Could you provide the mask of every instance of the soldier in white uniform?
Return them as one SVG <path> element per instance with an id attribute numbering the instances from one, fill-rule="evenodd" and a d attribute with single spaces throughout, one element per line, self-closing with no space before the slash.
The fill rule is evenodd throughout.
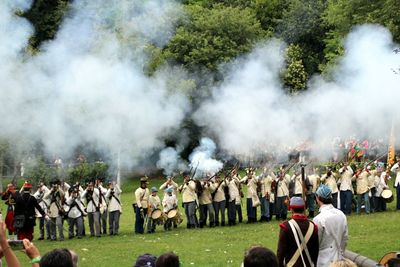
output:
<path id="1" fill-rule="evenodd" d="M 119 186 L 114 182 L 116 181 L 113 181 L 109 182 L 109 187 L 105 196 L 108 201 L 109 223 L 109 235 L 118 235 L 119 227 L 119 222 L 122 209 L 120 198 L 122 191 Z"/>
<path id="2" fill-rule="evenodd" d="M 294 196 L 298 197 L 302 197 L 303 193 L 303 188 L 302 177 L 301 175 L 297 170 L 296 173 L 292 175 L 291 179 L 290 177 L 289 192 L 289 196 L 290 198 Z"/>
<path id="3" fill-rule="evenodd" d="M 77 238 L 81 240 L 83 233 L 83 217 L 86 216 L 86 212 L 84 210 L 85 208 L 82 202 L 79 190 L 79 188 L 72 186 L 74 187 L 70 187 L 69 193 L 69 197 L 67 198 L 66 203 L 68 206 L 67 217 L 68 215 L 68 238 L 71 239 L 74 237 L 74 227 L 75 229 Z"/>
<path id="4" fill-rule="evenodd" d="M 85 200 L 86 206 L 86 211 L 88 215 L 89 226 L 90 232 L 90 236 L 94 236 L 99 237 L 101 236 L 100 227 L 100 211 L 99 206 L 100 196 L 99 189 L 94 187 L 94 183 L 91 181 L 88 185 L 86 189 L 83 193 L 82 195 L 82 199 Z"/>
<path id="5" fill-rule="evenodd" d="M 48 211 L 49 203 L 45 202 L 48 201 L 44 199 L 44 195 L 48 193 L 50 191 L 46 185 L 42 182 L 40 182 L 37 191 L 32 195 L 36 198 L 39 205 L 47 215 Z M 45 219 L 40 213 L 36 212 L 36 215 L 39 219 L 39 223 L 40 235 L 38 239 L 39 240 L 43 240 L 45 235 L 45 228 L 47 235 L 47 239 L 51 239 L 50 228 L 50 223 L 45 220 Z"/>
<path id="6" fill-rule="evenodd" d="M 58 230 L 58 236 L 60 241 L 64 240 L 63 225 L 63 221 L 64 211 L 63 207 L 64 203 L 64 192 L 61 190 L 58 179 L 57 181 L 51 181 L 51 188 L 44 196 L 45 201 L 49 204 L 48 214 L 50 218 L 50 230 L 51 240 L 53 241 L 57 240 L 57 228 Z"/>
<path id="7" fill-rule="evenodd" d="M 396 209 L 399 210 L 400 210 L 400 158 L 397 163 L 396 163 L 392 166 L 391 171 L 396 173 L 396 177 L 395 181 L 394 186 L 396 189 Z"/>
<path id="8" fill-rule="evenodd" d="M 207 217 L 209 217 L 209 226 L 214 228 L 215 224 L 215 213 L 212 201 L 212 194 L 216 188 L 213 182 L 206 180 L 205 180 L 201 182 L 201 185 L 203 189 L 199 197 L 199 213 L 200 211 L 199 226 L 200 228 L 204 227 L 207 223 Z M 207 212 L 208 214 L 210 216 L 207 216 Z"/>
<path id="9" fill-rule="evenodd" d="M 107 223 L 108 211 L 107 207 L 108 203 L 107 199 L 105 196 L 107 192 L 107 190 L 104 186 L 103 188 L 103 183 L 100 179 L 96 180 L 96 186 L 99 190 L 100 195 L 99 200 L 100 223 L 100 228 L 102 233 L 105 234 L 107 233 Z"/>
<path id="10" fill-rule="evenodd" d="M 147 233 L 154 233 L 156 228 L 156 224 L 151 215 L 154 210 L 162 208 L 161 207 L 161 201 L 158 195 L 157 194 L 158 191 L 156 187 L 152 187 L 151 190 L 151 194 L 148 199 L 148 208 L 147 217 L 148 215 L 147 224 Z"/>
<path id="11" fill-rule="evenodd" d="M 280 170 L 280 171 L 277 178 L 272 172 L 271 175 L 274 179 L 276 182 L 276 195 L 275 202 L 276 214 L 276 218 L 279 220 L 286 220 L 287 218 L 287 214 L 288 208 L 287 204 L 289 200 L 289 190 L 288 188 L 290 180 L 290 176 L 287 174 L 285 174 L 283 170 Z"/>
<path id="12" fill-rule="evenodd" d="M 375 198 L 376 192 L 376 183 L 377 177 L 379 180 L 379 175 L 380 175 L 377 169 L 372 169 L 374 170 L 370 170 L 370 174 L 368 177 L 368 186 L 370 190 L 369 196 L 370 206 L 370 210 L 372 213 L 375 212 L 376 208 Z"/>
<path id="13" fill-rule="evenodd" d="M 196 214 L 196 210 L 197 206 L 196 201 L 197 198 L 195 190 L 196 189 L 196 185 L 194 181 L 190 179 L 189 173 L 185 173 L 184 176 L 184 182 L 178 189 L 178 191 L 182 194 L 182 198 L 183 206 L 184 207 L 187 220 L 187 227 L 188 229 L 192 228 L 196 228 L 197 224 Z"/>
<path id="14" fill-rule="evenodd" d="M 315 194 L 320 182 L 320 178 L 318 174 L 317 175 L 315 169 L 313 174 L 307 176 L 305 183 L 306 189 L 306 205 L 308 209 L 309 213 L 309 217 L 314 217 L 315 213 Z"/>
<path id="15" fill-rule="evenodd" d="M 164 196 L 168 194 L 166 192 L 165 190 L 170 188 L 172 189 L 172 193 L 176 196 L 177 199 L 178 185 L 175 181 L 174 181 L 172 176 L 168 176 L 166 182 L 161 185 L 159 189 L 163 191 L 164 191 Z M 177 225 L 176 221 L 173 221 L 172 223 L 175 229 L 176 227 L 177 229 Z"/>
<path id="16" fill-rule="evenodd" d="M 367 167 L 363 169 L 359 169 L 355 176 L 356 176 L 356 185 L 357 201 L 356 214 L 360 214 L 361 211 L 362 201 L 364 201 L 365 207 L 365 211 L 368 215 L 370 212 L 369 192 L 368 179 L 370 175 L 370 174 L 368 166 Z"/>
<path id="17" fill-rule="evenodd" d="M 170 187 L 165 190 L 165 194 L 163 200 L 162 199 L 163 212 L 167 215 L 169 211 L 175 209 L 177 209 L 177 205 L 178 203 L 177 198 L 175 194 L 173 194 L 173 189 L 174 188 Z M 171 230 L 172 226 L 172 219 L 170 218 L 169 217 L 164 225 L 164 229 L 167 231 Z"/>
<path id="18" fill-rule="evenodd" d="M 246 223 L 253 223 L 257 221 L 257 207 L 260 203 L 257 193 L 257 182 L 258 182 L 253 172 L 253 170 L 249 170 L 246 176 L 241 179 L 240 182 L 247 185 L 246 207 L 247 209 L 248 222 Z"/>
<path id="19" fill-rule="evenodd" d="M 135 210 L 135 233 L 138 234 L 143 234 L 144 232 L 144 228 L 145 216 L 147 216 L 148 208 L 148 200 L 150 193 L 148 187 L 147 189 L 148 184 L 148 180 L 147 177 L 144 177 L 140 179 L 140 186 L 135 192 L 135 202 L 134 206 Z"/>
<path id="20" fill-rule="evenodd" d="M 240 208 L 241 202 L 240 194 L 239 192 L 238 185 L 240 181 L 238 180 L 237 176 L 235 176 L 233 172 L 226 180 L 225 178 L 225 183 L 228 188 L 229 192 L 228 207 L 228 225 L 231 226 L 235 225 L 236 223 L 237 206 L 239 206 Z"/>
<path id="21" fill-rule="evenodd" d="M 340 175 L 341 173 L 340 184 L 340 210 L 342 210 L 344 214 L 348 215 L 351 214 L 352 208 L 352 204 L 353 188 L 352 183 L 355 179 L 354 173 L 351 167 L 346 164 L 340 169 L 339 170 Z"/>
<path id="22" fill-rule="evenodd" d="M 337 174 L 333 172 L 333 171 L 329 169 L 326 174 L 322 175 L 321 177 L 321 181 L 331 189 L 332 203 L 332 205 L 336 208 L 338 208 L 338 194 L 339 192 L 336 177 Z"/>
<path id="23" fill-rule="evenodd" d="M 271 185 L 273 180 L 272 176 L 266 174 L 261 177 L 260 176 L 261 182 L 261 190 L 260 194 L 261 210 L 261 217 L 260 221 L 269 221 L 271 220 L 270 205 L 272 196 L 273 197 L 271 189 Z"/>
<path id="24" fill-rule="evenodd" d="M 173 193 L 176 197 L 177 195 L 178 185 L 173 179 L 173 177 L 169 176 L 168 175 L 166 182 L 165 182 L 161 185 L 159 189 L 163 191 L 165 191 L 164 192 L 166 196 L 165 190 L 169 188 L 171 188 L 173 189 Z"/>
<path id="25" fill-rule="evenodd" d="M 215 190 L 213 194 L 213 204 L 215 212 L 215 225 L 218 226 L 220 225 L 219 222 L 221 221 L 221 226 L 225 226 L 225 216 L 226 202 L 225 191 L 226 183 L 222 182 L 219 176 L 215 176 Z M 218 219 L 221 215 L 221 220 Z"/>

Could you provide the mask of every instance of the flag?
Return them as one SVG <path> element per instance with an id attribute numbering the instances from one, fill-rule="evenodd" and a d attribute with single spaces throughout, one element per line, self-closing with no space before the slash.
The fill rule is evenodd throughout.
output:
<path id="1" fill-rule="evenodd" d="M 387 165 L 390 166 L 394 164 L 395 160 L 395 141 L 394 128 L 394 124 L 392 123 L 391 131 L 390 133 L 388 146 L 388 150 Z"/>

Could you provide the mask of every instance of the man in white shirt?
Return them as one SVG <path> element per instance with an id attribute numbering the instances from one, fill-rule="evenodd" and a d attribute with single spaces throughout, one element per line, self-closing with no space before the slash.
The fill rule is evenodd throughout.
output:
<path id="1" fill-rule="evenodd" d="M 72 186 L 74 187 L 70 187 L 70 193 L 68 199 L 67 197 L 66 204 L 68 205 L 69 209 L 67 212 L 68 220 L 68 238 L 71 239 L 74 237 L 74 227 L 76 227 L 76 235 L 78 239 L 81 239 L 83 234 L 83 216 L 87 215 L 84 211 L 84 207 L 80 196 L 79 188 Z"/>
<path id="2" fill-rule="evenodd" d="M 94 236 L 99 237 L 101 236 L 100 227 L 100 213 L 99 204 L 100 194 L 99 189 L 94 187 L 94 184 L 92 180 L 88 185 L 86 189 L 83 193 L 81 198 L 86 201 L 86 206 L 87 210 L 86 211 L 88 215 L 89 226 L 90 232 L 90 236 Z"/>
<path id="3" fill-rule="evenodd" d="M 352 183 L 355 179 L 355 176 L 353 176 L 354 172 L 351 167 L 345 164 L 339 171 L 341 175 L 340 184 L 340 210 L 341 210 L 347 215 L 351 214 L 352 208 L 353 189 Z"/>
<path id="4" fill-rule="evenodd" d="M 184 182 L 178 189 L 178 190 L 182 195 L 182 201 L 186 216 L 187 220 L 187 227 L 188 229 L 192 228 L 196 228 L 197 224 L 196 211 L 197 207 L 196 202 L 197 198 L 195 190 L 196 189 L 196 185 L 194 181 L 190 177 L 189 173 L 184 173 Z"/>
<path id="5" fill-rule="evenodd" d="M 168 212 L 174 209 L 177 209 L 177 206 L 178 202 L 175 194 L 173 194 L 173 189 L 174 188 L 170 187 L 165 190 L 165 194 L 163 200 L 162 199 L 163 212 L 166 214 L 168 214 Z M 164 225 L 164 229 L 170 231 L 172 228 L 172 219 L 170 218 L 169 217 Z"/>
<path id="6" fill-rule="evenodd" d="M 119 222 L 122 208 L 120 198 L 120 196 L 122 192 L 120 188 L 116 182 L 115 181 L 111 181 L 110 183 L 109 181 L 109 187 L 105 196 L 108 200 L 109 224 L 109 235 L 118 235 L 119 227 Z"/>
<path id="7" fill-rule="evenodd" d="M 317 267 L 328 267 L 333 262 L 337 260 L 343 259 L 343 255 L 348 241 L 348 232 L 347 219 L 343 212 L 333 207 L 332 200 L 331 189 L 325 185 L 321 185 L 316 192 L 316 197 L 319 208 L 319 214 L 312 221 L 318 226 L 319 248 L 319 254 L 317 263 Z"/>
<path id="8" fill-rule="evenodd" d="M 396 189 L 396 209 L 399 210 L 400 210 L 400 158 L 397 163 L 396 163 L 392 166 L 391 171 L 396 173 L 396 177 L 395 181 L 394 186 Z"/>
<path id="9" fill-rule="evenodd" d="M 144 230 L 145 216 L 147 216 L 148 208 L 148 201 L 150 194 L 150 192 L 148 188 L 147 188 L 149 183 L 147 177 L 142 177 L 140 180 L 140 187 L 135 190 L 135 202 L 134 206 L 135 212 L 135 233 L 138 234 L 144 234 Z"/>

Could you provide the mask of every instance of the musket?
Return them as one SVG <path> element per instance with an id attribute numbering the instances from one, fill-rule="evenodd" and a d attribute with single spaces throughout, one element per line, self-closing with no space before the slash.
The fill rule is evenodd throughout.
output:
<path id="1" fill-rule="evenodd" d="M 194 170 L 193 174 L 191 175 L 191 179 L 193 179 L 195 177 L 198 167 L 200 163 L 200 161 L 198 161 L 198 163 L 195 169 Z"/>

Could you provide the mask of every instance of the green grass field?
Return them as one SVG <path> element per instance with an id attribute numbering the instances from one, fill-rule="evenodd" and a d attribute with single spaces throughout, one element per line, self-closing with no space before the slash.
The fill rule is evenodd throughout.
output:
<path id="1" fill-rule="evenodd" d="M 133 201 L 133 193 L 138 184 L 137 182 L 129 182 L 124 185 L 122 198 L 123 208 L 119 236 L 87 237 L 80 240 L 70 240 L 51 242 L 46 240 L 42 241 L 33 241 L 43 255 L 46 251 L 59 247 L 66 247 L 74 250 L 80 255 L 80 266 L 132 266 L 137 256 L 146 253 L 159 255 L 165 252 L 173 251 L 178 254 L 184 266 L 240 266 L 246 248 L 253 245 L 262 245 L 276 251 L 279 231 L 278 221 L 274 220 L 268 223 L 260 223 L 248 225 L 242 224 L 232 227 L 223 227 L 196 229 L 187 230 L 185 220 L 178 228 L 166 233 L 159 225 L 154 234 L 135 235 L 133 231 L 134 223 L 134 215 L 131 205 Z M 400 251 L 400 212 L 394 210 L 394 201 L 388 205 L 389 212 L 368 215 L 352 215 L 348 217 L 350 239 L 348 249 L 378 261 L 388 251 Z M 17 252 L 24 266 L 30 266 L 28 259 L 22 252 Z M 159 186 L 163 180 L 152 181 L 150 186 Z M 38 229 L 35 229 L 35 237 L 38 238 Z M 5 209 L 3 205 L 3 213 Z"/>

